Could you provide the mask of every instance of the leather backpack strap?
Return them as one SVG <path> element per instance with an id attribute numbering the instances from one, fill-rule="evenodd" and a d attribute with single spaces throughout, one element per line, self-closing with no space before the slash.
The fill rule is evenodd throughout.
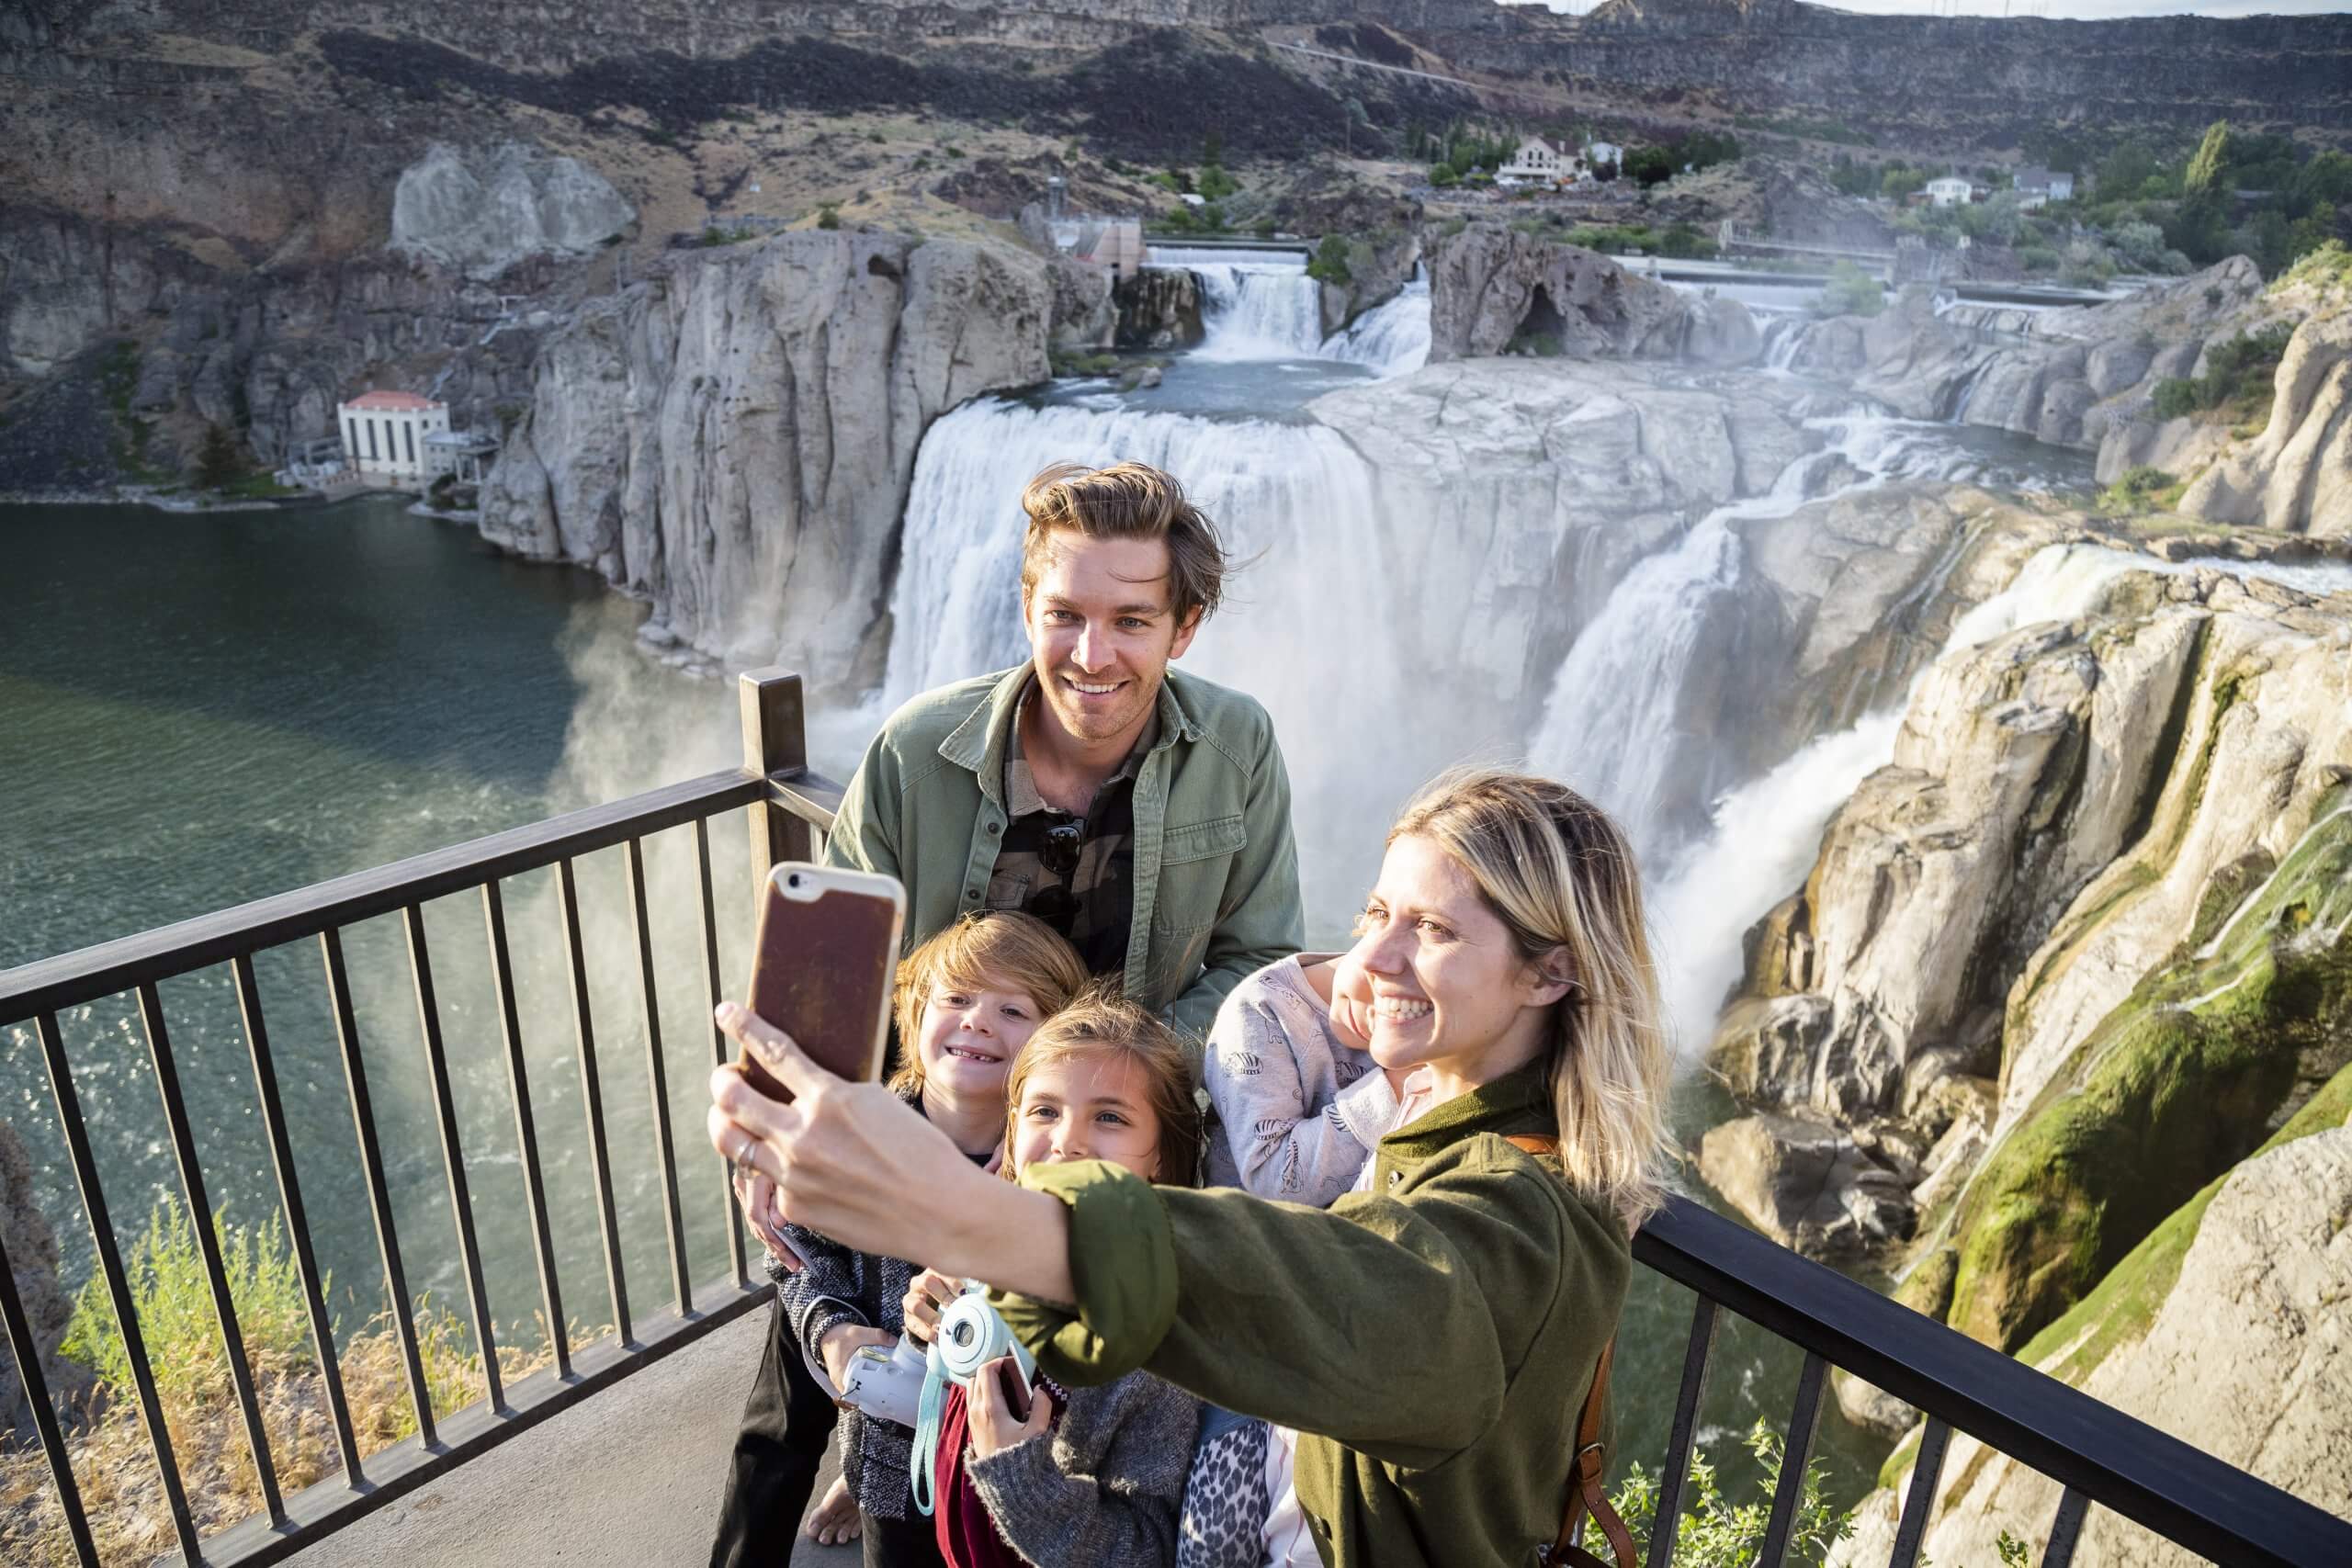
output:
<path id="1" fill-rule="evenodd" d="M 1605 1459 L 1602 1422 L 1614 1349 L 1613 1336 L 1602 1351 L 1577 1422 L 1569 1494 L 1559 1535 L 1542 1555 L 1547 1568 L 1610 1568 L 1606 1562 L 1574 1541 L 1579 1523 L 1588 1511 L 1606 1539 L 1619 1568 L 1636 1568 L 1637 1555 L 1630 1532 L 1608 1498 L 1604 1484 Z M 1556 1137 L 1534 1134 L 1508 1135 L 1506 1141 L 1538 1157 L 1556 1157 L 1559 1145 Z"/>

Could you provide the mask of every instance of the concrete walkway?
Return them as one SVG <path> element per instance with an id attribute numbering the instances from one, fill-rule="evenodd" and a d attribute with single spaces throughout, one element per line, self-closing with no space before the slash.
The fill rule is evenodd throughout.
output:
<path id="1" fill-rule="evenodd" d="M 301 1568 L 472 1568 L 478 1565 L 562 1564 L 571 1568 L 695 1568 L 707 1563 L 725 1463 L 769 1321 L 763 1309 L 630 1376 L 295 1556 Z M 856 1547 L 820 1549 L 802 1537 L 792 1558 L 793 1568 L 852 1568 L 860 1559 Z"/>

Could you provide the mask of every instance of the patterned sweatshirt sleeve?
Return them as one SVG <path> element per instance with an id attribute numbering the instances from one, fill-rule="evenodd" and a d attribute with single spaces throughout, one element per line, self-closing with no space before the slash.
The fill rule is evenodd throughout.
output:
<path id="1" fill-rule="evenodd" d="M 985 1458 L 969 1457 L 967 1470 L 1001 1534 L 1029 1562 L 1053 1568 L 1169 1568 L 1175 1562 L 1177 1524 L 1202 1410 L 1198 1400 L 1148 1373 L 1134 1372 L 1104 1387 L 1073 1389 L 1056 1430 Z"/>
<path id="2" fill-rule="evenodd" d="M 1204 1061 L 1204 1080 L 1243 1190 L 1261 1197 L 1327 1206 L 1351 1188 L 1394 1111 L 1394 1097 L 1384 1074 L 1368 1070 L 1330 1102 L 1311 1104 L 1301 1052 L 1330 1053 L 1326 1040 L 1295 1038 L 1306 1019 L 1285 1021 L 1271 982 L 1255 976 L 1221 1009 Z"/>
<path id="3" fill-rule="evenodd" d="M 817 1365 L 823 1365 L 817 1345 L 826 1332 L 842 1321 L 876 1325 L 861 1299 L 864 1283 L 856 1254 L 811 1231 L 786 1223 L 784 1233 L 804 1263 L 798 1271 L 788 1271 L 771 1258 L 769 1270 L 777 1286 L 777 1299 L 796 1338 Z"/>

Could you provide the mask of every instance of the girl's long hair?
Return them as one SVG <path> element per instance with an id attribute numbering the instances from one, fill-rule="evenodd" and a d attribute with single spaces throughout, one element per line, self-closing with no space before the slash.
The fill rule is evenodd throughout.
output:
<path id="1" fill-rule="evenodd" d="M 1555 964 L 1564 955 L 1571 989 L 1552 1007 L 1546 1061 L 1565 1173 L 1571 1185 L 1607 1201 L 1632 1229 L 1663 1202 L 1663 1174 L 1674 1152 L 1667 1122 L 1671 1065 L 1634 857 L 1623 834 L 1604 811 L 1554 780 L 1498 769 L 1465 769 L 1441 775 L 1407 806 L 1388 838 L 1421 837 L 1447 852 L 1472 876 L 1488 906 L 1509 927 L 1520 955 L 1531 964 Z"/>

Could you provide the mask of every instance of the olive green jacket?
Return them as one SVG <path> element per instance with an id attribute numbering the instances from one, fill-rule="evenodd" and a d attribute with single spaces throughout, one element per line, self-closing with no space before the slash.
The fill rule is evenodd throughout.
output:
<path id="1" fill-rule="evenodd" d="M 1110 1380 L 1139 1365 L 1208 1402 L 1301 1429 L 1295 1484 L 1325 1561 L 1340 1568 L 1428 1568 L 1531 1563 L 1557 1533 L 1566 1498 L 1577 1416 L 1622 1310 L 1632 1262 L 1627 1235 L 1604 1204 L 1570 1190 L 1556 1167 L 1506 1142 L 1504 1134 L 1554 1131 L 1540 1066 L 1529 1066 L 1438 1107 L 1377 1145 L 1373 1190 L 1343 1196 L 1329 1212 L 1258 1199 L 1237 1190 L 1155 1188 L 1107 1164 L 1032 1165 L 1023 1180 L 1068 1202 L 1077 1308 L 1002 1296 L 1000 1309 L 1047 1372 L 1071 1384 Z"/>
<path id="2" fill-rule="evenodd" d="M 1286 773 L 1269 716 L 1254 698 L 1170 670 L 1159 695 L 1159 733 L 1134 782 L 1133 909 L 1124 993 L 1197 1036 L 1204 1035 L 1225 995 L 1245 976 L 1303 945 L 1303 917 Z M 1012 724 L 1029 665 L 919 694 L 886 721 L 847 787 L 825 855 L 830 863 L 894 874 L 908 890 L 905 953 L 983 902 L 1008 816 L 1003 795 L 1004 762 Z"/>

